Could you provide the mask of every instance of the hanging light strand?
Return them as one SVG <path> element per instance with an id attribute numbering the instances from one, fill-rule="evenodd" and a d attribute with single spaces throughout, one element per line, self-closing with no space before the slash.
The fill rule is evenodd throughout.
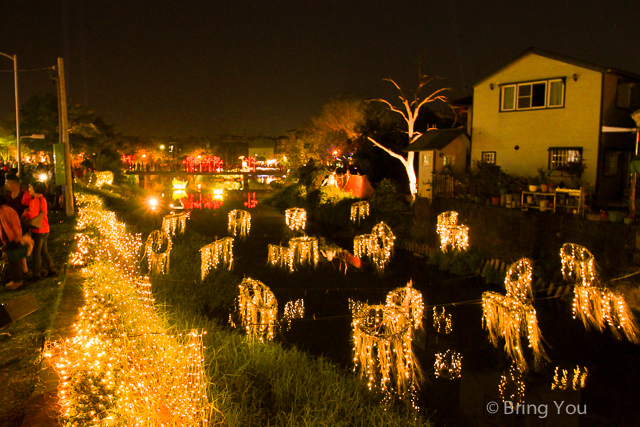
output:
<path id="1" fill-rule="evenodd" d="M 233 243 L 234 239 L 231 237 L 227 237 L 203 246 L 200 250 L 201 258 L 201 280 L 203 281 L 211 269 L 217 269 L 220 264 L 230 270 L 233 268 Z"/>

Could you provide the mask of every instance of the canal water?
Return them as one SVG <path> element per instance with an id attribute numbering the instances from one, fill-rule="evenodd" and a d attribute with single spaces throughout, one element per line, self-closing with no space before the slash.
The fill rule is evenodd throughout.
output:
<path id="1" fill-rule="evenodd" d="M 426 308 L 424 330 L 415 337 L 414 350 L 425 374 L 420 386 L 419 405 L 439 426 L 608 426 L 640 426 L 635 408 L 640 407 L 640 348 L 628 342 L 616 340 L 609 332 L 587 331 L 579 321 L 572 318 L 571 299 L 544 299 L 535 302 L 539 326 L 545 341 L 545 348 L 552 362 L 538 372 L 531 370 L 522 378 L 525 389 L 523 406 L 514 407 L 503 404 L 498 383 L 511 364 L 502 347 L 503 340 L 496 349 L 490 342 L 482 324 L 481 294 L 488 290 L 504 293 L 504 289 L 486 284 L 478 277 L 461 278 L 444 274 L 426 264 L 425 259 L 407 251 L 397 250 L 383 276 L 379 276 L 365 261 L 360 269 L 349 265 L 324 261 L 316 268 L 300 268 L 292 273 L 267 265 L 267 244 L 287 245 L 292 233 L 285 225 L 284 216 L 257 203 L 251 207 L 251 192 L 226 192 L 225 200 L 218 206 L 192 203 L 191 226 L 211 239 L 227 235 L 227 214 L 232 209 L 248 209 L 252 215 L 251 233 L 246 241 L 236 239 L 234 246 L 234 271 L 239 275 L 261 281 L 271 288 L 277 299 L 281 311 L 287 301 L 304 299 L 306 318 L 293 321 L 291 330 L 281 332 L 276 339 L 285 345 L 298 347 L 312 355 L 328 357 L 347 371 L 353 371 L 349 299 L 377 304 L 383 303 L 388 292 L 412 280 L 414 287 L 423 293 Z M 355 229 L 345 230 L 308 223 L 305 234 L 323 238 L 349 251 L 353 251 L 353 237 L 370 231 Z M 435 354 L 448 350 L 462 354 L 462 378 L 452 380 L 436 378 L 434 374 Z M 434 305 L 452 316 L 452 331 L 448 334 L 438 333 L 432 324 Z M 569 372 L 569 385 L 566 391 L 551 390 L 556 366 Z M 576 366 L 588 370 L 584 390 L 572 390 L 571 375 Z M 531 351 L 525 351 L 529 365 L 533 365 Z M 492 402 L 498 403 L 498 413 L 492 413 Z M 202 191 L 193 193 L 192 200 L 199 200 Z M 505 390 L 515 390 L 514 385 L 508 381 Z"/>

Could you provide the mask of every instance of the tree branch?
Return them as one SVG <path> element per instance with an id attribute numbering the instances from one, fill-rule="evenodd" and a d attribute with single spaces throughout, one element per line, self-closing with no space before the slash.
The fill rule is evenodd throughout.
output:
<path id="1" fill-rule="evenodd" d="M 400 155 L 385 147 L 380 144 L 372 138 L 371 137 L 367 137 L 367 139 L 371 141 L 374 145 L 386 152 L 391 156 L 399 160 L 404 164 L 406 164 L 407 160 L 401 155 Z"/>

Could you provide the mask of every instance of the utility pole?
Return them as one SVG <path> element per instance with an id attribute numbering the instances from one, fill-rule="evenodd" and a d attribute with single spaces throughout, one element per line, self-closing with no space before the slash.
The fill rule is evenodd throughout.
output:
<path id="1" fill-rule="evenodd" d="M 20 136 L 19 113 L 18 81 L 17 60 L 17 55 L 10 56 L 4 53 L 0 52 L 0 55 L 7 57 L 13 61 L 14 69 L 14 81 L 15 103 L 15 110 L 16 132 L 16 147 L 17 151 L 16 154 L 18 169 L 18 176 L 22 177 L 21 176 L 21 166 L 20 143 Z"/>
<path id="2" fill-rule="evenodd" d="M 62 58 L 58 58 L 57 64 L 60 101 L 60 132 L 64 146 L 65 172 L 65 179 L 66 183 L 65 188 L 65 200 L 66 214 L 68 217 L 74 215 L 73 184 L 71 157 L 69 142 L 67 108 L 66 89 L 63 60 Z"/>

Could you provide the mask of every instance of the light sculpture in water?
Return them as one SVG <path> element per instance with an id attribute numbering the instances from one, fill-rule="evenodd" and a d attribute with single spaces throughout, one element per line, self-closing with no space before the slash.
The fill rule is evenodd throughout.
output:
<path id="1" fill-rule="evenodd" d="M 148 237 L 145 244 L 145 252 L 148 260 L 149 270 L 152 274 L 161 275 L 168 273 L 169 269 L 169 258 L 172 247 L 172 241 L 168 234 L 162 230 L 154 230 Z M 162 249 L 166 242 L 166 248 L 163 252 Z"/>
<path id="2" fill-rule="evenodd" d="M 584 389 L 588 372 L 587 367 L 580 368 L 577 364 L 576 367 L 572 370 L 571 381 L 569 381 L 569 371 L 565 369 L 561 369 L 558 365 L 555 369 L 553 381 L 551 387 L 551 391 L 556 389 L 564 391 L 571 388 L 574 390 L 579 390 Z"/>
<path id="3" fill-rule="evenodd" d="M 446 313 L 445 308 L 443 306 L 441 312 L 438 312 L 437 307 L 433 307 L 433 326 L 436 331 L 443 334 L 448 334 L 452 332 L 452 315 Z"/>
<path id="4" fill-rule="evenodd" d="M 306 223 L 307 215 L 305 210 L 301 208 L 290 208 L 285 210 L 285 218 L 286 224 L 292 231 L 304 230 Z"/>
<path id="5" fill-rule="evenodd" d="M 366 218 L 369 214 L 369 203 L 366 201 L 359 201 L 361 202 L 356 202 L 351 205 L 350 218 L 351 222 L 355 224 L 359 225 L 361 220 Z"/>
<path id="6" fill-rule="evenodd" d="M 354 255 L 361 258 L 367 255 L 379 274 L 382 274 L 393 253 L 395 237 L 389 226 L 382 222 L 374 226 L 370 234 L 359 235 L 354 238 Z"/>
<path id="7" fill-rule="evenodd" d="M 517 365 L 512 364 L 508 372 L 503 372 L 499 385 L 499 390 L 502 401 L 509 401 L 513 404 L 517 404 L 523 401 L 525 394 L 525 389 L 524 376 L 523 372 L 518 369 Z"/>
<path id="8" fill-rule="evenodd" d="M 436 377 L 440 378 L 453 380 L 461 377 L 462 357 L 460 353 L 453 352 L 449 349 L 442 353 L 436 353 L 435 357 L 436 357 L 434 365 L 434 373 Z"/>
<path id="9" fill-rule="evenodd" d="M 241 324 L 250 338 L 262 342 L 273 340 L 275 335 L 278 306 L 276 298 L 270 289 L 260 281 L 244 278 L 239 287 L 239 295 L 237 298 L 237 312 L 240 318 Z M 230 323 L 235 327 L 234 323 L 230 318 Z"/>
<path id="10" fill-rule="evenodd" d="M 317 237 L 304 236 L 290 239 L 289 243 L 288 264 L 290 272 L 294 271 L 296 265 L 304 266 L 305 265 L 311 265 L 315 268 L 319 261 L 319 252 L 318 241 Z"/>
<path id="11" fill-rule="evenodd" d="M 231 236 L 226 238 L 220 239 L 204 246 L 200 249 L 201 257 L 201 280 L 203 281 L 208 273 L 212 268 L 217 269 L 219 264 L 226 266 L 228 270 L 231 270 L 233 263 L 233 239 Z"/>
<path id="12" fill-rule="evenodd" d="M 386 305 L 390 307 L 394 307 L 401 311 L 410 321 L 412 329 L 421 329 L 424 309 L 423 295 L 419 291 L 412 287 L 412 280 L 404 287 L 397 288 L 389 293 L 386 298 Z"/>
<path id="13" fill-rule="evenodd" d="M 350 308 L 353 316 L 352 325 L 354 345 L 354 371 L 359 370 L 361 377 L 367 376 L 369 390 L 379 386 L 385 397 L 385 403 L 390 402 L 393 392 L 397 393 L 398 397 L 407 401 L 416 409 L 416 399 L 417 381 L 423 376 L 412 351 L 412 322 L 398 306 L 382 305 L 369 305 L 364 303 L 350 301 Z"/>
<path id="14" fill-rule="evenodd" d="M 441 243 L 440 247 L 443 252 L 447 252 L 450 247 L 454 250 L 462 251 L 468 249 L 468 227 L 462 224 L 458 225 L 458 213 L 454 211 L 447 211 L 438 215 L 437 224 L 437 232 L 440 237 Z"/>
<path id="15" fill-rule="evenodd" d="M 288 247 L 278 245 L 268 244 L 268 263 L 272 266 L 277 266 L 287 268 L 289 268 L 290 263 L 290 251 Z"/>
<path id="16" fill-rule="evenodd" d="M 282 320 L 287 323 L 287 330 L 290 330 L 291 326 L 291 321 L 295 319 L 303 319 L 305 311 L 304 303 L 304 299 L 299 299 L 295 301 L 290 301 L 285 304 L 283 318 Z"/>
<path id="17" fill-rule="evenodd" d="M 483 317 L 483 327 L 488 330 L 491 342 L 497 347 L 499 339 L 504 338 L 505 342 L 505 350 L 521 372 L 525 372 L 528 368 L 522 350 L 521 336 L 526 330 L 529 346 L 533 352 L 536 371 L 541 367 L 543 360 L 549 360 L 542 346 L 542 337 L 537 322 L 536 312 L 532 304 L 533 298 L 531 286 L 532 268 L 528 259 L 523 258 L 510 266 L 507 272 L 505 280 L 506 296 L 493 292 L 486 292 L 482 293 Z"/>
<path id="18" fill-rule="evenodd" d="M 564 279 L 574 283 L 573 318 L 579 317 L 587 329 L 593 327 L 602 332 L 607 325 L 617 339 L 621 339 L 623 334 L 630 342 L 640 343 L 640 338 L 638 324 L 622 295 L 613 292 L 602 285 L 597 276 L 594 257 L 589 250 L 582 246 L 566 242 L 562 247 L 560 253 L 562 264 L 562 272 Z"/>
<path id="19" fill-rule="evenodd" d="M 187 213 L 183 212 L 178 214 L 172 213 L 163 217 L 162 225 L 162 229 L 169 237 L 175 236 L 176 232 L 180 233 L 182 235 L 184 234 L 186 229 Z"/>
<path id="20" fill-rule="evenodd" d="M 236 209 L 229 212 L 228 217 L 228 232 L 233 236 L 237 236 L 239 235 L 242 239 L 246 239 L 251 227 L 251 214 L 247 211 Z"/>

